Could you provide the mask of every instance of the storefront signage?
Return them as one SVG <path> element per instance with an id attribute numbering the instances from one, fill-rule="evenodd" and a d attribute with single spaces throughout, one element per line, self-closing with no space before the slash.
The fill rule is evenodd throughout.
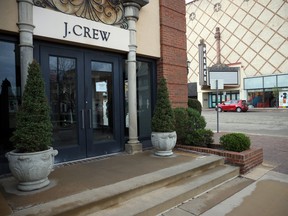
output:
<path id="1" fill-rule="evenodd" d="M 125 51 L 129 51 L 129 31 L 118 27 L 112 26 L 89 20 L 70 15 L 65 14 L 47 9 L 38 7 L 33 7 L 33 23 L 35 26 L 34 35 L 61 40 L 85 44 L 95 46 L 111 49 Z"/>
<path id="2" fill-rule="evenodd" d="M 92 39 L 106 41 L 108 42 L 111 32 L 104 31 L 99 29 L 92 28 L 86 27 L 88 26 L 74 25 L 70 27 L 68 23 L 66 22 L 64 22 L 64 34 L 63 38 L 69 37 L 70 34 L 72 34 L 79 37 L 83 37 Z"/>
<path id="3" fill-rule="evenodd" d="M 210 86 L 211 84 L 211 80 L 217 80 L 222 79 L 224 83 L 224 85 L 239 85 L 238 72 L 230 71 L 225 72 L 223 71 L 209 71 Z"/>
<path id="4" fill-rule="evenodd" d="M 206 46 L 203 39 L 201 39 L 200 42 L 199 46 L 198 44 L 199 56 L 199 83 L 201 86 L 206 85 L 207 85 L 207 67 L 206 48 Z"/>
<path id="5" fill-rule="evenodd" d="M 288 107 L 288 91 L 280 91 L 279 94 L 279 107 L 283 107 L 284 108 Z"/>

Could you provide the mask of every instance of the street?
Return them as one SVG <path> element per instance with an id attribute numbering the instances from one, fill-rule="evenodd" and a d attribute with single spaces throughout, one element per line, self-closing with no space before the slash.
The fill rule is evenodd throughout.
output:
<path id="1" fill-rule="evenodd" d="M 235 112 L 219 112 L 219 133 L 217 133 L 217 112 L 214 110 L 203 110 L 201 115 L 205 117 L 207 124 L 206 129 L 211 129 L 214 133 L 214 140 L 219 141 L 219 139 L 223 134 L 233 132 L 239 132 L 244 133 L 250 137 L 251 141 L 251 146 L 256 148 L 260 147 L 263 148 L 263 163 L 272 166 L 274 171 L 282 173 L 288 174 L 288 164 L 287 160 L 288 156 L 288 109 L 262 110 L 264 109 L 258 110 L 252 109 L 247 112 L 243 112 L 239 113 Z"/>
<path id="2" fill-rule="evenodd" d="M 238 112 L 219 112 L 219 132 L 239 132 L 257 135 L 280 136 L 288 137 L 288 109 L 262 110 L 251 109 L 246 112 L 236 113 Z M 202 116 L 204 116 L 207 123 L 206 128 L 211 130 L 215 132 L 217 131 L 217 112 L 213 109 L 209 110 L 202 110 Z"/>

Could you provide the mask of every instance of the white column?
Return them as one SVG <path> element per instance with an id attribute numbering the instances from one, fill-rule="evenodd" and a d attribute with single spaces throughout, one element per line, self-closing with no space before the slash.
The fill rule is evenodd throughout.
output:
<path id="1" fill-rule="evenodd" d="M 136 33 L 136 23 L 139 17 L 139 12 L 142 6 L 148 3 L 148 1 L 136 0 L 127 0 L 122 2 L 124 2 L 125 12 L 125 16 L 128 21 L 129 35 L 129 50 L 127 62 L 128 66 L 128 101 L 129 123 L 129 140 L 125 146 L 126 152 L 133 154 L 142 151 L 142 144 L 138 141 L 137 118 L 137 101 L 136 70 L 136 52 L 137 48 Z"/>
<path id="2" fill-rule="evenodd" d="M 24 88 L 26 83 L 28 71 L 28 65 L 32 62 L 33 58 L 33 30 L 35 27 L 33 24 L 33 0 L 17 0 L 18 4 L 18 23 L 17 23 L 19 30 L 19 38 L 20 44 L 19 42 L 20 56 L 20 61 L 21 81 L 21 85 L 22 93 L 23 95 Z"/>

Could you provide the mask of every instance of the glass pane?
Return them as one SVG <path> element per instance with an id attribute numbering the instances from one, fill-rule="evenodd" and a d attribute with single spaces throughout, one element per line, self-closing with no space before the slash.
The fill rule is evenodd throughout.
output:
<path id="1" fill-rule="evenodd" d="M 77 111 L 76 90 L 76 60 L 71 58 L 65 58 L 54 56 L 50 56 L 49 59 L 50 81 L 50 103 L 52 112 L 51 117 L 53 125 L 53 132 L 54 146 L 60 146 L 77 145 L 78 143 L 77 121 L 77 117 L 76 115 Z"/>
<path id="2" fill-rule="evenodd" d="M 268 77 L 264 77 L 264 88 L 269 88 L 276 87 L 276 76 L 266 76 Z"/>
<path id="3" fill-rule="evenodd" d="M 151 137 L 151 115 L 152 117 L 151 110 L 151 85 L 152 63 L 146 62 L 137 61 L 137 89 L 138 121 L 138 137 Z M 124 65 L 125 77 L 124 83 L 125 105 L 125 136 L 129 135 L 128 131 L 129 127 L 128 98 L 128 80 L 127 61 Z"/>
<path id="4" fill-rule="evenodd" d="M 111 63 L 97 62 L 93 61 L 92 63 L 91 61 L 91 65 L 92 71 L 105 72 L 112 72 L 112 65 Z"/>
<path id="5" fill-rule="evenodd" d="M 263 79 L 262 77 L 259 77 L 255 78 L 248 78 L 244 79 L 244 89 L 252 89 L 263 88 Z"/>
<path id="6" fill-rule="evenodd" d="M 91 87 L 92 95 L 92 118 L 93 136 L 93 140 L 96 141 L 113 139 L 113 113 L 112 88 L 113 90 L 112 81 L 112 63 L 107 63 L 91 61 L 91 75 L 92 79 L 91 82 L 92 89 Z"/>
<path id="7" fill-rule="evenodd" d="M 288 75 L 287 74 L 285 75 L 279 75 L 277 76 L 278 80 L 278 87 L 288 87 Z"/>
<path id="8" fill-rule="evenodd" d="M 138 60 L 137 65 L 137 85 L 138 113 L 138 121 L 139 129 L 138 133 L 140 137 L 149 137 L 151 134 L 151 76 L 151 71 L 150 64 L 146 62 L 139 62 Z"/>
<path id="9" fill-rule="evenodd" d="M 21 97 L 20 92 L 20 75 L 19 71 L 16 71 L 16 51 L 17 49 L 14 43 L 4 41 L 0 41 L 0 80 L 1 84 L 0 93 L 0 165 L 0 174 L 9 172 L 7 161 L 5 157 L 5 153 L 13 149 L 13 147 L 9 140 L 15 127 L 15 117 Z"/>

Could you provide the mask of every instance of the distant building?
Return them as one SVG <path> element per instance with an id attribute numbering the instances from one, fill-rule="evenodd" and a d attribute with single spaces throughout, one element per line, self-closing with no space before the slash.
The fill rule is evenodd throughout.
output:
<path id="1" fill-rule="evenodd" d="M 271 107 L 279 105 L 281 107 L 288 107 L 287 97 L 288 89 L 288 21 L 287 17 L 288 5 L 287 1 L 280 0 L 266 1 L 244 0 L 235 1 L 231 0 L 218 0 L 214 1 L 206 0 L 193 0 L 186 3 L 187 45 L 187 58 L 191 63 L 189 68 L 188 83 L 197 83 L 197 98 L 205 108 L 211 108 L 216 106 L 216 93 L 214 89 L 211 89 L 211 83 L 217 80 L 224 81 L 224 89 L 219 90 L 218 102 L 232 99 L 246 99 L 251 106 L 258 107 Z M 203 46 L 199 45 L 201 40 L 205 46 L 206 73 L 203 69 Z M 221 35 L 220 40 L 220 47 L 218 47 L 216 37 L 216 28 L 218 28 Z M 225 68 L 219 67 L 217 54 L 219 49 L 221 63 Z"/>

